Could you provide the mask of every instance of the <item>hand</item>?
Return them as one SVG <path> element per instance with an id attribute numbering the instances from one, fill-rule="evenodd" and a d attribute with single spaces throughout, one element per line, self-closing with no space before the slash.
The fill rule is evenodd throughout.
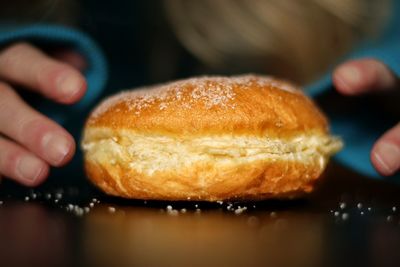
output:
<path id="1" fill-rule="evenodd" d="M 347 62 L 341 65 L 334 71 L 333 78 L 333 82 L 337 90 L 341 93 L 350 96 L 373 92 L 380 92 L 394 90 L 400 90 L 400 84 L 399 80 L 389 68 L 381 62 L 373 59 L 361 59 Z M 377 140 L 373 147 L 370 155 L 372 163 L 378 172 L 385 176 L 394 175 L 400 168 L 400 122 Z"/>
<path id="2" fill-rule="evenodd" d="M 52 58 L 30 44 L 24 43 L 17 43 L 0 50 L 0 174 L 10 178 L 24 185 L 33 186 L 37 185 L 44 181 L 48 175 L 50 165 L 56 167 L 66 164 L 72 157 L 75 151 L 75 143 L 71 135 L 64 129 L 26 104 L 13 89 L 12 85 L 18 85 L 29 90 L 39 93 L 46 97 L 63 104 L 71 104 L 78 101 L 84 94 L 87 86 L 84 78 L 78 69 L 84 68 L 84 59 L 72 51 L 56 51 Z"/>

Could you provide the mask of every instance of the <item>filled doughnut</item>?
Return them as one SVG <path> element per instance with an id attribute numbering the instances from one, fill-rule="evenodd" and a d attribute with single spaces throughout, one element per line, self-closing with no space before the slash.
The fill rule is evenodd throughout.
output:
<path id="1" fill-rule="evenodd" d="M 292 198 L 312 191 L 316 182 L 323 172 L 331 155 L 340 150 L 342 143 L 339 138 L 330 135 L 326 118 L 313 102 L 291 83 L 264 76 L 246 75 L 233 77 L 207 77 L 193 78 L 156 86 L 123 92 L 106 99 L 96 107 L 89 117 L 84 128 L 82 143 L 85 168 L 88 178 L 99 188 L 108 194 L 135 199 L 174 200 L 200 200 L 209 201 L 238 199 L 243 200 L 259 200 L 273 198 Z"/>

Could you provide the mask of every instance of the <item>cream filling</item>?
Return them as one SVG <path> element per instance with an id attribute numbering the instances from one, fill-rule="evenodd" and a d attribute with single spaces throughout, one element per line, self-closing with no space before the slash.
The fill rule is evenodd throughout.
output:
<path id="1" fill-rule="evenodd" d="M 150 175 L 158 171 L 184 168 L 199 163 L 218 165 L 250 163 L 256 161 L 271 161 L 282 160 L 309 163 L 319 162 L 320 167 L 324 168 L 330 155 L 336 153 L 342 146 L 342 142 L 338 138 L 326 135 L 303 135 L 287 140 L 249 136 L 211 136 L 192 138 L 175 138 L 163 136 L 154 136 L 142 135 L 126 131 L 120 131 L 117 137 L 106 133 L 99 135 L 99 130 L 92 130 L 96 132 L 97 139 L 91 142 L 83 141 L 82 146 L 87 159 L 103 164 L 121 164 L 133 168 L 140 173 Z"/>

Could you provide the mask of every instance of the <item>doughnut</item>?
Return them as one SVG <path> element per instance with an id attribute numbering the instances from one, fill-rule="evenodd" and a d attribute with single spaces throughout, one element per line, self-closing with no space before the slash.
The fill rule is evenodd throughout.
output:
<path id="1" fill-rule="evenodd" d="M 268 199 L 285 199 L 303 196 L 312 191 L 327 165 L 330 157 L 342 148 L 341 139 L 330 134 L 327 118 L 311 99 L 306 96 L 300 89 L 291 83 L 268 76 L 250 75 L 227 77 L 214 76 L 192 78 L 154 86 L 121 92 L 102 101 L 90 114 L 84 127 L 81 145 L 84 155 L 85 172 L 92 183 L 107 194 L 131 199 L 185 201 L 261 200 Z"/>

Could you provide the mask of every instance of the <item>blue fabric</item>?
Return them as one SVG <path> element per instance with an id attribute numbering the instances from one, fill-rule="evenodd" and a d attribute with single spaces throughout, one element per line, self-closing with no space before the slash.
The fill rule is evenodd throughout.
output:
<path id="1" fill-rule="evenodd" d="M 39 110 L 43 112 L 53 119 L 63 125 L 73 113 L 80 112 L 86 108 L 97 99 L 100 94 L 104 90 L 108 75 L 106 60 L 99 46 L 89 37 L 85 34 L 77 30 L 62 26 L 39 24 L 35 24 L 30 26 L 4 26 L 0 28 L 0 45 L 5 45 L 17 41 L 27 41 L 42 44 L 60 45 L 70 47 L 83 55 L 89 64 L 84 74 L 87 80 L 88 85 L 88 89 L 82 100 L 72 106 L 60 108 L 60 105 L 47 101 L 40 102 Z"/>
<path id="2" fill-rule="evenodd" d="M 375 141 L 387 130 L 399 122 L 399 118 L 388 118 L 386 114 L 382 114 L 379 108 L 370 109 L 360 106 L 354 109 L 352 114 L 340 114 L 340 112 L 335 112 L 328 114 L 331 121 L 331 129 L 333 133 L 342 137 L 345 143 L 344 149 L 338 154 L 335 157 L 338 161 L 352 169 L 367 176 L 380 179 L 388 179 L 378 174 L 370 162 L 370 152 Z M 369 58 L 373 58 L 381 61 L 387 65 L 400 78 L 400 1 L 394 1 L 395 6 L 393 10 L 392 20 L 382 38 L 378 41 L 366 43 L 356 49 L 342 60 L 342 62 L 350 59 Z M 308 94 L 313 97 L 319 97 L 329 90 L 333 90 L 331 76 L 330 72 L 315 83 L 309 85 L 307 89 Z M 400 182 L 400 173 L 389 179 Z"/>

